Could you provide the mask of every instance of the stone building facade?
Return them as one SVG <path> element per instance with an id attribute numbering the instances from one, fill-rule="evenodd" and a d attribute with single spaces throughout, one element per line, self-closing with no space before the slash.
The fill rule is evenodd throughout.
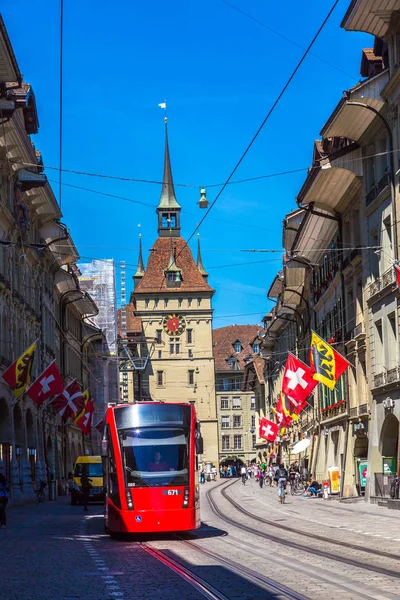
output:
<path id="1" fill-rule="evenodd" d="M 256 443 L 257 439 L 256 418 L 256 394 L 250 389 L 244 390 L 243 379 L 245 365 L 252 360 L 259 354 L 259 348 L 258 335 L 262 327 L 257 325 L 232 325 L 213 330 L 213 345 L 215 364 L 215 385 L 219 431 L 219 464 L 240 463 L 247 464 L 256 459 Z"/>
<path id="2" fill-rule="evenodd" d="M 31 84 L 24 83 L 3 21 L 0 16 L 0 103 L 3 121 L 0 133 L 0 470 L 11 483 L 11 502 L 18 503 L 33 497 L 37 480 L 46 479 L 46 464 L 52 472 L 54 480 L 60 481 L 72 467 L 75 457 L 85 451 L 93 452 L 92 439 L 83 437 L 79 429 L 69 423 L 65 424 L 51 406 L 37 408 L 36 404 L 25 394 L 17 401 L 12 391 L 1 377 L 2 373 L 37 339 L 37 346 L 32 369 L 32 381 L 55 359 L 66 385 L 75 377 L 84 389 L 89 386 L 97 359 L 86 345 L 84 318 L 97 313 L 97 308 L 89 295 L 80 289 L 77 277 L 79 256 L 67 228 L 60 220 L 62 216 L 58 203 L 44 173 L 41 155 L 34 147 L 30 136 L 38 132 L 39 124 L 35 97 Z M 101 413 L 104 408 L 103 374 L 95 378 L 101 382 L 102 394 L 96 401 Z"/>

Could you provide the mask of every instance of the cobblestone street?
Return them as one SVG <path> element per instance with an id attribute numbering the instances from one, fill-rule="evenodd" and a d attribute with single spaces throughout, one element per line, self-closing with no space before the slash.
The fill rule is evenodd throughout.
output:
<path id="1" fill-rule="evenodd" d="M 396 512 L 359 502 L 348 505 L 334 501 L 288 496 L 285 506 L 278 505 L 276 489 L 260 488 L 253 479 L 243 486 L 236 479 L 202 485 L 202 505 L 203 527 L 192 535 L 176 536 L 154 536 L 139 540 L 128 538 L 112 541 L 103 529 L 102 505 L 91 505 L 89 513 L 84 513 L 81 506 L 70 506 L 66 496 L 55 502 L 12 508 L 8 511 L 8 527 L 0 531 L 1 547 L 2 597 L 8 600 L 77 600 L 140 599 L 153 598 L 155 594 L 167 600 L 179 598 L 197 600 L 204 596 L 179 575 L 148 552 L 148 546 L 161 551 L 190 571 L 214 586 L 228 598 L 236 600 L 291 597 L 284 594 L 271 592 L 242 571 L 243 566 L 270 578 L 307 598 L 316 597 L 353 599 L 360 598 L 392 599 L 400 597 L 397 591 L 400 542 L 399 529 L 400 517 Z M 216 514 L 209 499 L 222 511 L 222 517 Z M 256 517 L 241 513 L 230 501 Z M 260 520 L 272 521 L 272 526 Z M 225 498 L 220 492 L 226 488 Z"/>

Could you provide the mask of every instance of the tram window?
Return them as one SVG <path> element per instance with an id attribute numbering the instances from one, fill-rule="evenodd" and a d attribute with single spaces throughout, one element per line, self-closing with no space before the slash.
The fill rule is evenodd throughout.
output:
<path id="1" fill-rule="evenodd" d="M 188 441 L 188 432 L 180 428 L 145 428 L 125 430 L 120 433 L 126 482 L 128 487 L 139 487 L 148 486 L 153 487 L 175 485 L 188 485 L 189 464 Z"/>

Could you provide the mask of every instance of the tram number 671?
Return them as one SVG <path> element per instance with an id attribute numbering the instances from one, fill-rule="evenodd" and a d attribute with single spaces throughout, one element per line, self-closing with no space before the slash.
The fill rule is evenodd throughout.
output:
<path id="1" fill-rule="evenodd" d="M 167 490 L 163 490 L 163 495 L 173 496 L 182 494 L 182 491 L 180 490 L 174 489 L 171 489 Z"/>

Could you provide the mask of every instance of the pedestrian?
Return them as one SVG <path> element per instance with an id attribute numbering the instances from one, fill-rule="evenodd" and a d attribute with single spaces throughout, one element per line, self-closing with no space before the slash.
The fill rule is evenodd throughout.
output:
<path id="1" fill-rule="evenodd" d="M 271 464 L 268 468 L 268 472 L 269 484 L 270 487 L 274 487 L 274 481 L 275 471 L 272 465 Z"/>
<path id="2" fill-rule="evenodd" d="M 0 528 L 6 528 L 6 509 L 8 501 L 9 486 L 6 479 L 4 475 L 0 473 Z"/>
<path id="3" fill-rule="evenodd" d="M 87 472 L 85 470 L 82 474 L 81 479 L 82 499 L 84 507 L 84 511 L 88 511 L 87 505 L 89 498 L 90 490 L 92 487 L 91 481 L 92 481 L 88 476 Z"/>
<path id="4" fill-rule="evenodd" d="M 261 489 L 262 489 L 264 482 L 264 473 L 262 469 L 260 469 L 259 476 L 259 485 Z"/>

